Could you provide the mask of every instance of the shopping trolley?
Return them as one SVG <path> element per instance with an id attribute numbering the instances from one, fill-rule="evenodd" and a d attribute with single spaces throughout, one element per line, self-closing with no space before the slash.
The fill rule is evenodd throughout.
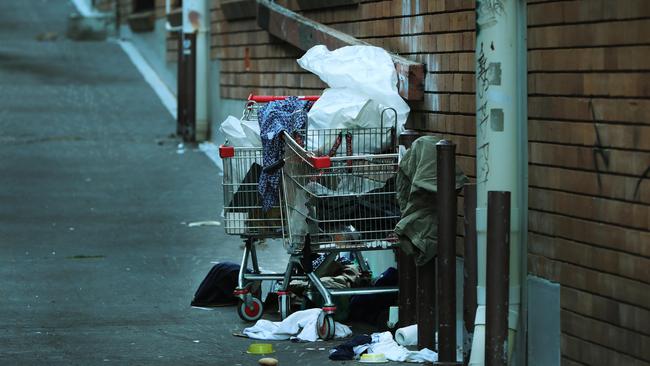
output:
<path id="1" fill-rule="evenodd" d="M 266 211 L 262 210 L 261 200 L 258 191 L 258 181 L 263 169 L 262 147 L 243 147 L 229 146 L 227 142 L 218 149 L 223 162 L 224 227 L 226 234 L 240 236 L 244 241 L 244 251 L 238 277 L 238 285 L 234 293 L 239 299 L 237 309 L 238 314 L 244 321 L 255 321 L 263 315 L 263 304 L 258 295 L 261 281 L 270 280 L 281 280 L 285 277 L 283 273 L 261 273 L 255 245 L 266 239 L 285 238 L 282 198 L 278 192 L 278 204 Z M 260 107 L 265 103 L 286 98 L 282 96 L 258 96 L 250 95 L 243 112 L 242 121 L 257 121 L 257 113 Z M 317 100 L 318 96 L 299 97 L 308 100 Z M 252 272 L 248 272 L 249 261 L 252 266 Z"/>
<path id="2" fill-rule="evenodd" d="M 396 142 L 396 113 L 393 108 L 382 111 L 380 127 L 359 129 L 324 129 L 299 131 L 300 139 L 285 133 L 283 137 L 285 144 L 283 175 L 283 196 L 285 228 L 285 245 L 290 258 L 281 290 L 286 292 L 295 268 L 304 273 L 323 301 L 323 311 L 318 319 L 317 332 L 321 339 L 333 339 L 335 328 L 333 315 L 337 309 L 331 297 L 398 292 L 398 287 L 375 287 L 340 289 L 329 289 L 324 286 L 311 262 L 311 253 L 325 253 L 328 262 L 345 253 L 355 259 L 362 273 L 371 273 L 361 252 L 371 250 L 394 250 L 398 244 L 393 230 L 401 215 L 396 199 L 395 178 L 398 166 L 398 152 Z M 281 309 L 288 306 L 288 296 L 279 296 Z M 393 117 L 393 123 L 385 127 L 383 122 L 386 117 Z"/>

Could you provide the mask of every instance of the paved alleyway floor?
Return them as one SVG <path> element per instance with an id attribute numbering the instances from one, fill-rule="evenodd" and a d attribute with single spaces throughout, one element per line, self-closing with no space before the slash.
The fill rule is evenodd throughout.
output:
<path id="1" fill-rule="evenodd" d="M 215 261 L 239 261 L 241 251 L 239 238 L 224 235 L 222 227 L 188 227 L 188 222 L 220 219 L 221 203 L 220 178 L 216 166 L 202 153 L 190 145 L 179 155 L 174 121 L 116 42 L 75 42 L 65 38 L 66 19 L 74 9 L 67 0 L 0 1 L 0 365 L 256 365 L 258 357 L 244 353 L 251 340 L 230 335 L 244 327 L 233 307 L 206 311 L 189 307 L 194 291 Z M 273 341 L 281 365 L 331 365 L 326 352 L 335 343 L 301 344 Z M 270 245 L 260 253 L 263 267 L 275 269 L 285 253 L 278 246 Z"/>

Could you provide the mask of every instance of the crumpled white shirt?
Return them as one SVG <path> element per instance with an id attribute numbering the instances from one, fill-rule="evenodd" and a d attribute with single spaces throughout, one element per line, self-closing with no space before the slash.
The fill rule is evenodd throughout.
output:
<path id="1" fill-rule="evenodd" d="M 264 340 L 279 340 L 296 339 L 300 341 L 311 342 L 316 341 L 318 338 L 316 326 L 318 317 L 323 309 L 314 308 L 293 313 L 281 322 L 272 322 L 264 319 L 258 320 L 254 326 L 244 329 L 242 333 L 250 338 Z M 353 333 L 348 326 L 335 321 L 335 338 L 344 338 L 349 336 Z"/>
<path id="2" fill-rule="evenodd" d="M 439 354 L 427 348 L 417 351 L 410 351 L 404 347 L 399 345 L 394 341 L 391 333 L 387 331 L 382 333 L 375 333 L 371 335 L 372 343 L 367 345 L 367 353 L 383 353 L 389 361 L 422 363 L 425 362 L 437 362 Z M 355 348 L 355 353 L 363 350 Z"/>

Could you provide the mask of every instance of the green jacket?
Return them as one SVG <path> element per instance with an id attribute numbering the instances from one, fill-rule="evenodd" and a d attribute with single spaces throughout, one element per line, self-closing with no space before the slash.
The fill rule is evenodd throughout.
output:
<path id="1" fill-rule="evenodd" d="M 416 265 L 423 265 L 433 258 L 437 253 L 437 220 L 436 203 L 437 181 L 437 154 L 436 145 L 441 139 L 435 136 L 423 136 L 414 141 L 400 162 L 396 180 L 397 196 L 401 212 L 401 218 L 396 226 L 395 231 L 399 238 L 400 246 L 406 253 L 415 255 Z M 456 171 L 456 188 L 460 189 L 469 180 L 457 166 Z"/>

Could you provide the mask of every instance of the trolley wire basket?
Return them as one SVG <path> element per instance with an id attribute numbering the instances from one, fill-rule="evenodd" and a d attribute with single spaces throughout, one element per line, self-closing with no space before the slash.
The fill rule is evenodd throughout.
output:
<path id="1" fill-rule="evenodd" d="M 262 168 L 262 149 L 257 147 L 243 147 L 221 146 L 219 151 L 224 163 L 223 180 L 224 206 L 224 227 L 226 234 L 262 238 L 275 238 L 283 236 L 283 218 L 281 206 L 281 198 L 278 193 L 278 204 L 267 211 L 263 211 L 260 197 L 258 191 L 258 183 Z"/>
<path id="2" fill-rule="evenodd" d="M 396 200 L 395 177 L 398 165 L 398 156 L 395 140 L 395 126 L 384 127 L 383 122 L 380 128 L 356 129 L 305 130 L 297 137 L 284 134 L 285 145 L 283 175 L 287 239 L 286 243 L 288 253 L 299 253 L 307 241 L 312 252 L 320 252 L 389 249 L 397 245 L 393 231 L 400 216 L 399 207 Z"/>

